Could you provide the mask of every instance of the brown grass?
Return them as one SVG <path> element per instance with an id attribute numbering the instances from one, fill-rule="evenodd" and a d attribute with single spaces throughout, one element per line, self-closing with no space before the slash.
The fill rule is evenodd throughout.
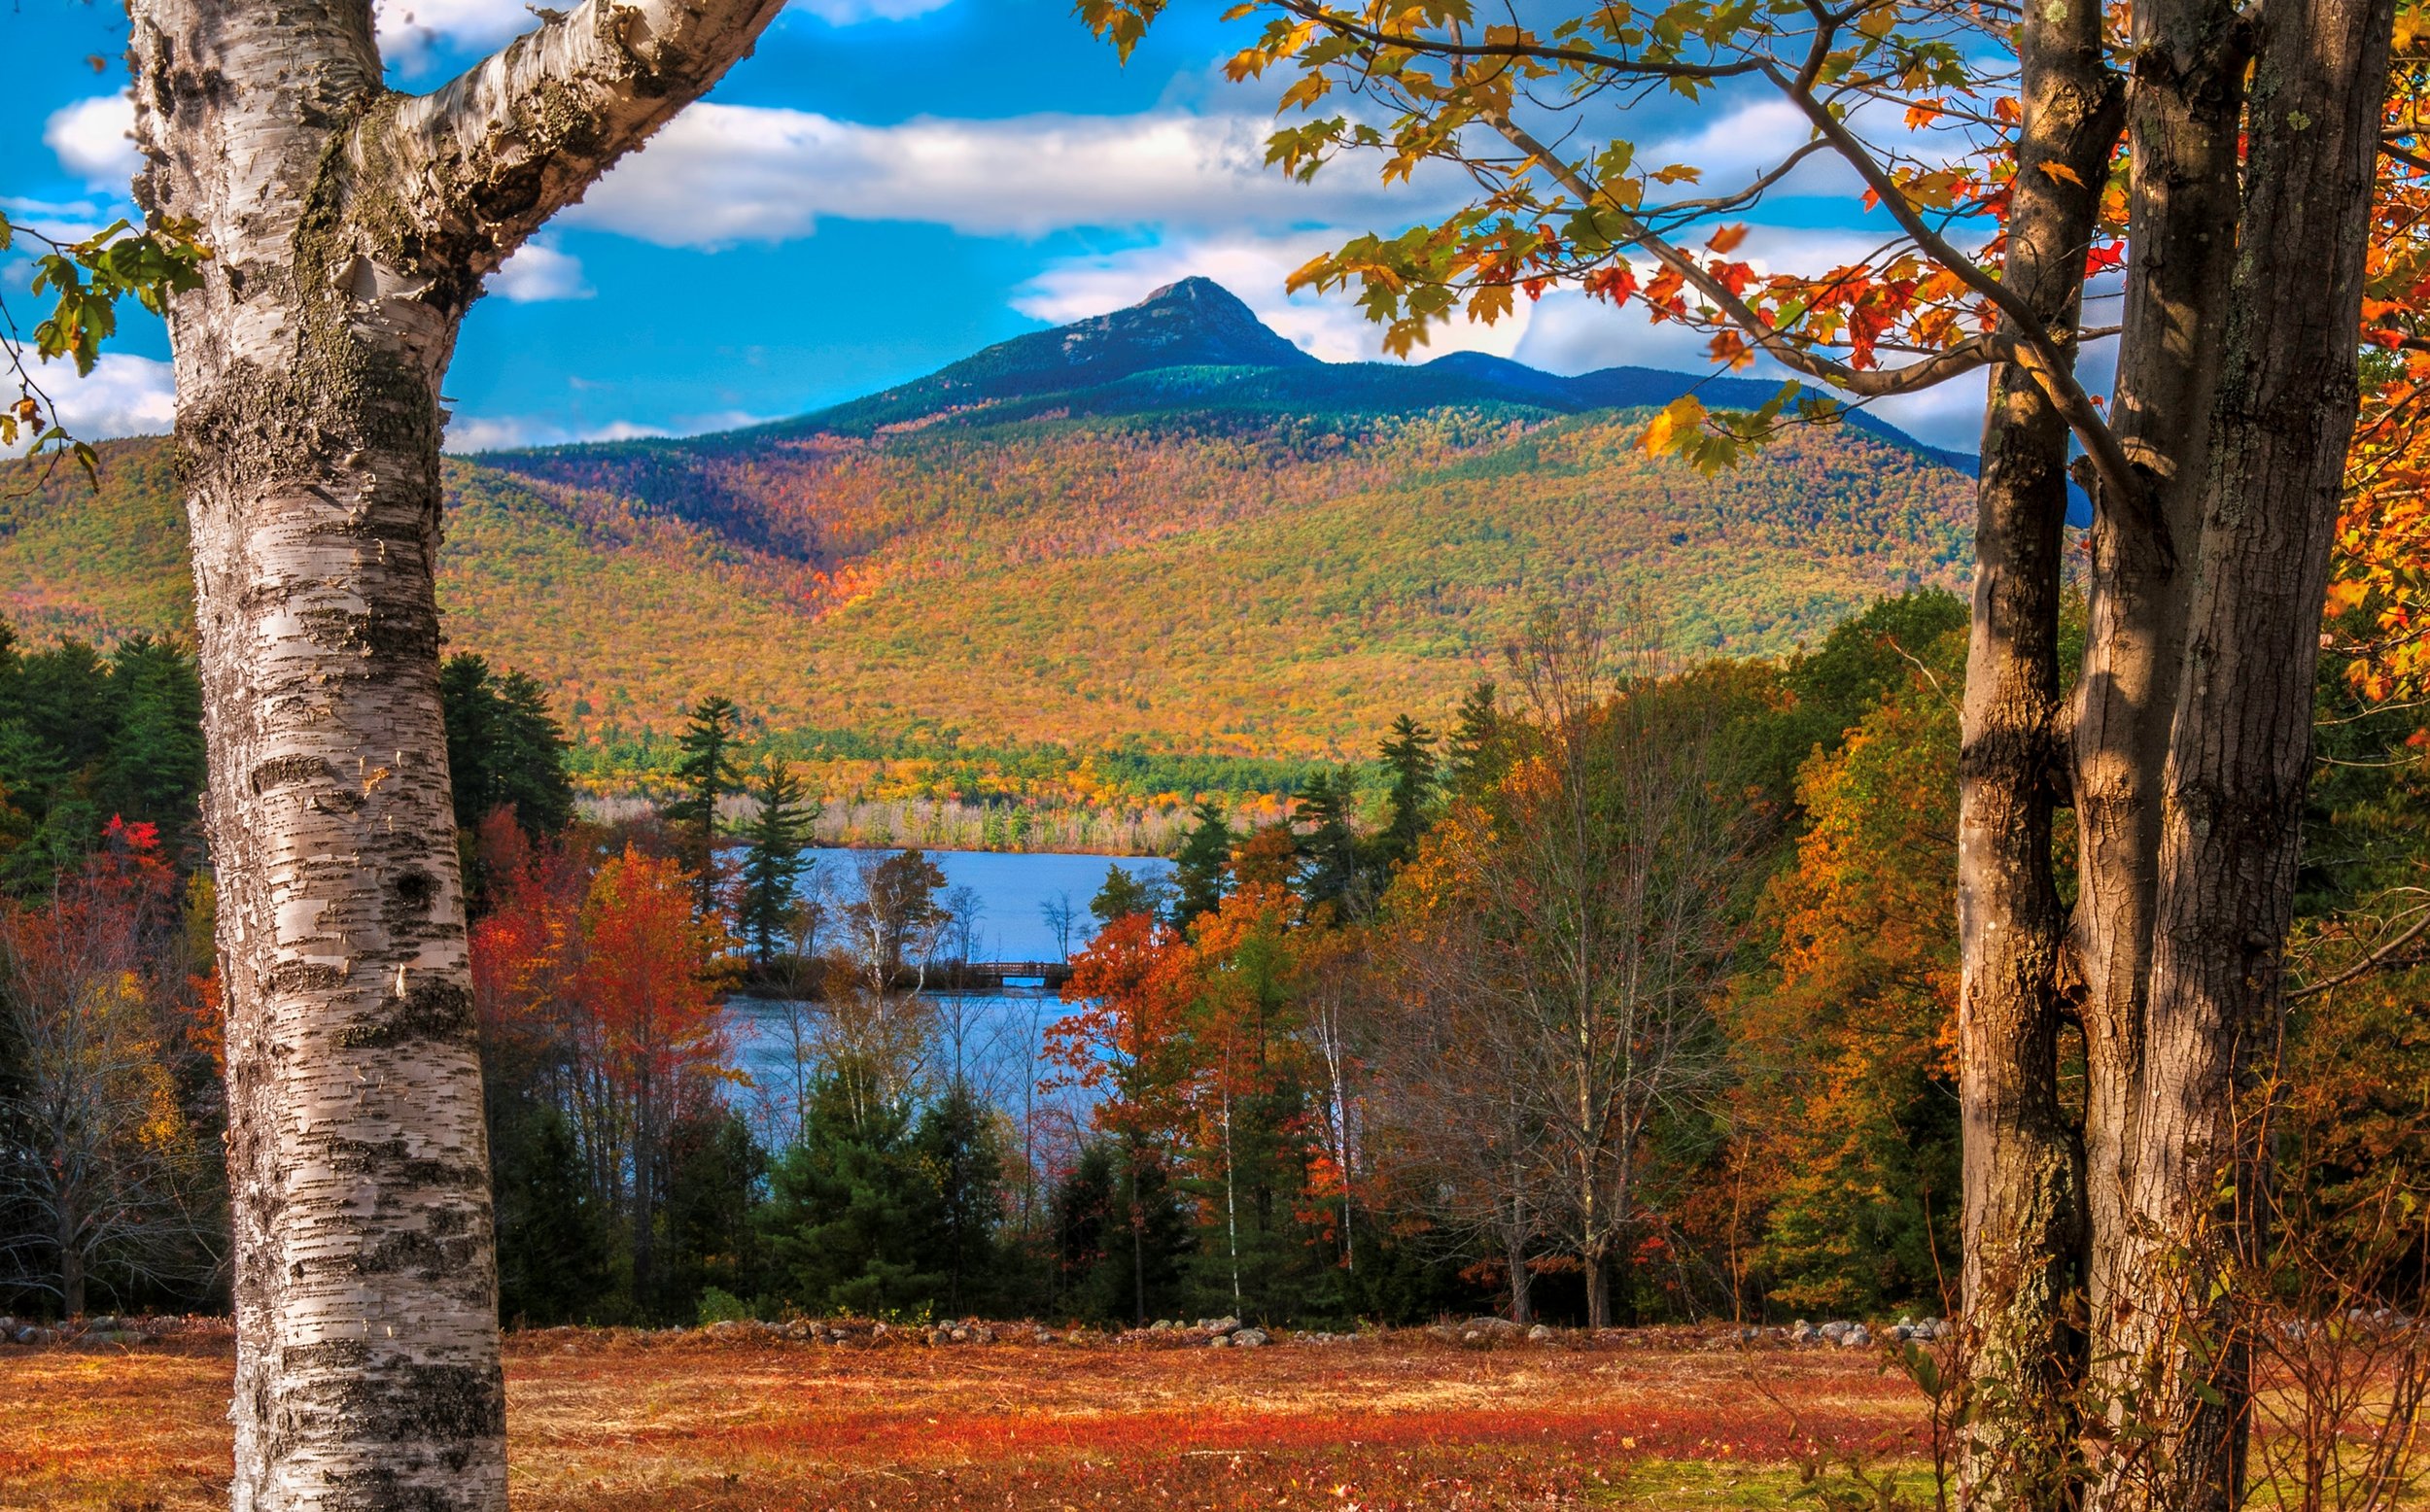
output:
<path id="1" fill-rule="evenodd" d="M 1912 1390 L 1866 1356 L 1716 1349 L 1677 1338 L 1591 1348 L 1521 1346 L 1477 1352 L 1410 1333 L 1349 1344 L 1233 1351 L 1020 1345 L 864 1349 L 697 1334 L 644 1336 L 562 1330 L 515 1336 L 507 1355 L 512 1489 L 522 1512 L 642 1512 L 646 1509 L 1212 1508 L 1773 1507 L 1794 1476 L 1787 1466 L 1820 1441 L 1907 1459 L 1920 1415 Z M 0 1349 L 0 1508 L 179 1512 L 220 1505 L 230 1455 L 225 1408 L 232 1361 L 225 1340 L 204 1338 L 134 1349 Z"/>

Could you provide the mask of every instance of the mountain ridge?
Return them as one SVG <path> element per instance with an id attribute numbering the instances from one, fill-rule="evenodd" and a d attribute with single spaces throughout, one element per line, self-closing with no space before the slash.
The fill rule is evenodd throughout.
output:
<path id="1" fill-rule="evenodd" d="M 1925 584 L 1963 586 L 1971 485 L 1929 448 L 1863 423 L 1792 427 L 1731 472 L 1708 479 L 1638 446 L 1649 408 L 1693 383 L 1715 403 L 1773 384 L 1622 368 L 1566 378 L 1473 353 L 1421 364 L 1322 363 L 1281 341 L 1216 286 L 1182 284 L 1128 311 L 1001 343 L 919 381 L 770 428 L 450 458 L 439 594 L 449 643 L 538 676 L 573 728 L 599 741 L 666 733 L 703 693 L 730 695 L 776 728 L 1257 756 L 1330 758 L 1366 750 L 1398 712 L 1440 723 L 1536 604 L 1586 597 L 1648 602 L 1682 655 L 1778 653 L 1813 637 L 1873 599 Z M 33 634 L 191 633 L 172 468 L 160 441 L 112 443 L 98 494 L 61 474 L 33 498 L 0 504 L 0 605 Z"/>
<path id="2" fill-rule="evenodd" d="M 1250 408 L 1302 404 L 1355 391 L 1376 408 L 1421 409 L 1455 403 L 1521 403 L 1569 414 L 1664 405 L 1691 392 L 1715 409 L 1753 409 L 1774 397 L 1781 382 L 1621 364 L 1565 376 L 1482 352 L 1452 352 L 1420 363 L 1375 361 L 1329 362 L 1302 350 L 1259 321 L 1247 304 L 1212 279 L 1194 275 L 1157 289 L 1131 306 L 990 345 L 925 376 L 803 414 L 720 432 L 652 439 L 710 442 L 720 436 L 794 439 L 819 434 L 867 435 L 899 427 L 995 416 L 1059 397 L 1064 406 L 1127 408 L 1140 402 L 1158 373 L 1201 372 L 1195 399 Z M 1840 421 L 1969 475 L 1978 464 L 1973 455 L 1926 442 L 1858 408 L 1843 408 Z M 593 441 L 543 447 L 505 447 L 469 455 L 492 458 L 538 452 L 560 453 L 624 443 Z"/>

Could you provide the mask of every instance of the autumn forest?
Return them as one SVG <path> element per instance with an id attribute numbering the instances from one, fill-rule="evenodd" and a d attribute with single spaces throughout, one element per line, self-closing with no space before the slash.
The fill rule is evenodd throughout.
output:
<path id="1" fill-rule="evenodd" d="M 487 33 L 357 0 L 129 0 L 124 92 L 59 106 L 43 140 L 128 214 L 0 197 L 42 323 L 1 312 L 0 906 L 0 1502 L 98 1512 L 824 1507 L 1821 1507 L 1826 1512 L 2400 1512 L 2430 1487 L 2430 730 L 2423 554 L 2430 483 L 2430 17 L 2415 0 L 2060 0 L 2025 9 L 1869 0 L 1475 10 L 1462 0 L 1257 0 L 1200 18 L 1164 0 L 1075 0 L 1069 39 L 1108 68 L 1190 54 L 1123 147 L 1084 111 L 955 121 L 890 98 L 881 122 L 707 93 L 745 60 L 876 26 L 978 25 L 968 1 L 589 0 Z M 766 373 L 757 325 L 850 324 L 865 279 L 735 278 L 747 259 L 885 224 L 907 268 L 935 227 L 1026 274 L 958 361 L 876 392 Z M 561 349 L 487 356 L 480 381 L 578 411 L 650 393 L 666 425 L 459 415 L 448 386 L 472 305 L 573 306 L 661 253 L 652 298 L 701 306 L 675 361 L 731 359 L 678 418 L 633 324 L 517 314 Z M 156 379 L 169 436 L 80 405 L 111 385 Z M 1084 158 L 1117 209 L 1048 215 Z M 806 414 L 709 404 L 759 383 Z M 1273 113 L 1249 148 L 1212 97 Z M 1245 299 L 1177 257 L 1267 279 Z"/>

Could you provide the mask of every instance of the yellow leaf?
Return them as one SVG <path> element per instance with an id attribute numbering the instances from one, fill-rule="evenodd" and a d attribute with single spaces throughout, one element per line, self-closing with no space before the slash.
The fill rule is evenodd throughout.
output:
<path id="1" fill-rule="evenodd" d="M 2037 165 L 2041 171 L 2053 179 L 2074 185 L 2080 188 L 2084 185 L 2081 176 L 2070 167 L 2064 163 L 2053 161 L 2044 161 Z"/>
<path id="2" fill-rule="evenodd" d="M 1657 456 L 1684 450 L 1700 431 L 1707 412 L 1701 401 L 1694 395 L 1683 395 L 1671 402 L 1649 425 L 1640 443 L 1647 453 Z"/>

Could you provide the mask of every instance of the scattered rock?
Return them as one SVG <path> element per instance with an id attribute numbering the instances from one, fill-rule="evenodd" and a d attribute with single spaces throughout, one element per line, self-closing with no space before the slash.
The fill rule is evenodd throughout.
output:
<path id="1" fill-rule="evenodd" d="M 1800 1347 L 1810 1346 L 1820 1341 L 1822 1336 L 1806 1320 L 1798 1319 L 1788 1331 L 1788 1338 L 1792 1345 Z"/>
<path id="2" fill-rule="evenodd" d="M 1841 1349 L 1857 1349 L 1871 1347 L 1873 1340 L 1867 1328 L 1861 1323 L 1847 1325 L 1846 1331 L 1840 1334 L 1835 1341 Z"/>
<path id="3" fill-rule="evenodd" d="M 1251 1348 L 1264 1346 L 1271 1342 L 1269 1334 L 1262 1328 L 1246 1327 L 1238 1330 L 1229 1336 L 1231 1347 Z"/>
<path id="4" fill-rule="evenodd" d="M 1207 1343 L 1210 1348 L 1223 1348 L 1232 1347 L 1232 1341 L 1228 1334 L 1217 1334 L 1208 1339 Z"/>
<path id="5" fill-rule="evenodd" d="M 1543 1323 L 1536 1323 L 1527 1330 L 1527 1338 L 1533 1343 L 1549 1343 L 1556 1339 L 1557 1333 L 1547 1325 Z"/>
<path id="6" fill-rule="evenodd" d="M 1243 1324 L 1237 1317 L 1229 1316 L 1202 1322 L 1199 1326 L 1214 1335 L 1222 1336 L 1232 1334 L 1239 1330 Z"/>

